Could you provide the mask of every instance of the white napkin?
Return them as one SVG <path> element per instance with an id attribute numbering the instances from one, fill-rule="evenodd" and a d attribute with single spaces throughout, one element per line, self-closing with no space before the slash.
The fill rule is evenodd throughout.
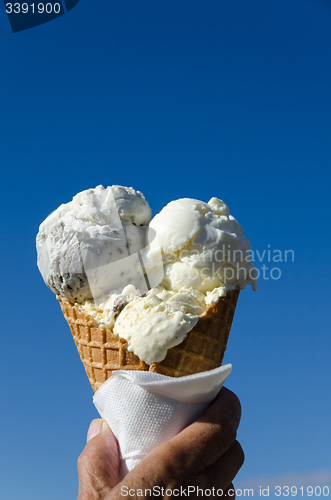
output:
<path id="1" fill-rule="evenodd" d="M 114 371 L 112 375 L 97 391 L 94 396 L 93 401 L 101 417 L 105 419 L 118 441 L 121 455 L 121 479 L 141 461 L 148 452 L 170 439 L 202 415 L 208 406 L 218 393 L 233 367 L 229 364 L 213 370 L 179 378 L 174 378 L 150 372 L 125 370 Z"/>

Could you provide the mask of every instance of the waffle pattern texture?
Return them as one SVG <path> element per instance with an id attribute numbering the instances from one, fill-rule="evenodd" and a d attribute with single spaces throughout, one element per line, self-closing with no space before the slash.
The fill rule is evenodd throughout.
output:
<path id="1" fill-rule="evenodd" d="M 212 305 L 201 315 L 197 324 L 187 335 L 184 341 L 179 345 L 169 349 L 166 358 L 161 362 L 148 365 L 128 350 L 128 344 L 124 339 L 118 338 L 109 330 L 97 324 L 92 317 L 84 314 L 75 306 L 66 301 L 59 295 L 58 299 L 64 316 L 68 323 L 77 348 L 94 392 L 111 376 L 113 370 L 120 369 L 150 371 L 174 377 L 179 377 L 213 369 L 221 366 L 239 294 L 239 290 L 228 291 L 225 297 L 220 297 L 217 303 Z"/>

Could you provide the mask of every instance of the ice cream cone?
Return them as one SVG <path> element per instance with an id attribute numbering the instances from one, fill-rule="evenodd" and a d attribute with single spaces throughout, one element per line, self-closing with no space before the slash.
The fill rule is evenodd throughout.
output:
<path id="1" fill-rule="evenodd" d="M 132 370 L 150 371 L 174 377 L 179 377 L 213 369 L 221 365 L 225 351 L 239 293 L 239 289 L 231 290 L 215 304 L 210 305 L 205 312 L 201 315 L 197 324 L 187 335 L 182 343 L 168 350 L 167 356 L 163 361 L 149 365 L 128 350 L 128 343 L 123 339 L 117 338 L 111 330 L 98 325 L 92 317 L 84 314 L 77 307 L 72 305 L 61 296 L 57 296 L 64 316 L 68 323 L 86 372 L 94 392 L 111 376 L 112 371 L 121 369 Z"/>

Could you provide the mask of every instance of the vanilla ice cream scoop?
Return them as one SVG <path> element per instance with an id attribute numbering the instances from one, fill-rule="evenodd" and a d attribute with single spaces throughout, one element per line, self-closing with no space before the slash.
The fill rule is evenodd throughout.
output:
<path id="1" fill-rule="evenodd" d="M 255 291 L 257 281 L 250 255 L 250 243 L 242 233 L 242 228 L 234 217 L 230 216 L 228 206 L 221 200 L 213 198 L 207 203 L 192 199 L 185 198 L 170 202 L 165 208 L 151 220 L 150 227 L 156 231 L 165 264 L 165 278 L 162 284 L 167 288 L 178 292 L 184 288 L 191 288 L 205 293 L 211 300 L 212 294 L 215 299 L 237 286 L 242 289 L 250 283 Z M 153 243 L 150 257 L 153 258 Z"/>
<path id="2" fill-rule="evenodd" d="M 151 210 L 142 193 L 131 188 L 116 186 L 105 187 L 99 186 L 94 189 L 90 189 L 77 194 L 71 202 L 62 205 L 41 224 L 37 238 L 38 267 L 46 284 L 54 292 L 71 301 L 80 303 L 86 300 L 96 299 L 105 294 L 120 291 L 129 284 L 133 284 L 139 288 L 146 289 L 145 279 L 139 261 L 138 251 L 146 246 L 146 230 L 151 218 Z M 120 267 L 116 264 L 121 259 Z"/>

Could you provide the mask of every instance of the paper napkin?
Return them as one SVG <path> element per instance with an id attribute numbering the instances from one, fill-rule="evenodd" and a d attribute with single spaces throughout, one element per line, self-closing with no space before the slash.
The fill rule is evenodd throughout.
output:
<path id="1" fill-rule="evenodd" d="M 175 378 L 150 372 L 126 370 L 114 371 L 112 375 L 96 392 L 93 399 L 95 405 L 100 415 L 108 424 L 118 441 L 121 455 L 121 480 L 131 470 L 153 449 L 170 439 L 202 415 L 211 402 L 215 398 L 231 371 L 232 366 L 228 364 L 213 370 L 183 377 Z"/>

